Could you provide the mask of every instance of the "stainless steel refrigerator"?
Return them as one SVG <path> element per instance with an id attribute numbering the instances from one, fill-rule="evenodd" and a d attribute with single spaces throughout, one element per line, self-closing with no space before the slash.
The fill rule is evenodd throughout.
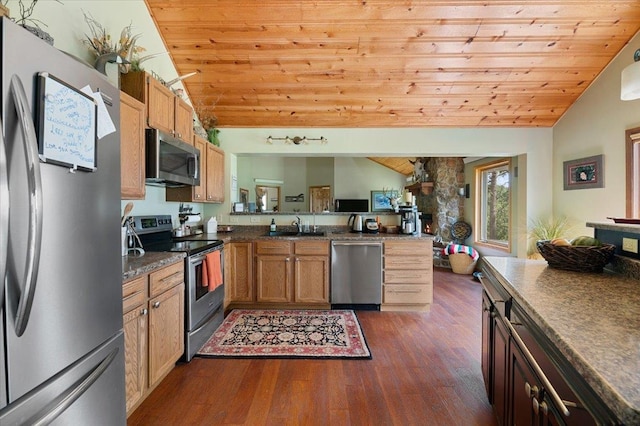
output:
<path id="1" fill-rule="evenodd" d="M 1 76 L 0 209 L 0 326 L 0 424 L 6 426 L 15 424 L 116 425 L 126 424 L 120 240 L 120 173 L 119 90 L 111 85 L 104 76 L 85 64 L 47 44 L 29 32 L 5 18 L 1 18 Z M 102 98 L 116 130 L 100 138 L 93 133 L 102 133 L 105 111 L 80 90 L 88 86 Z"/>

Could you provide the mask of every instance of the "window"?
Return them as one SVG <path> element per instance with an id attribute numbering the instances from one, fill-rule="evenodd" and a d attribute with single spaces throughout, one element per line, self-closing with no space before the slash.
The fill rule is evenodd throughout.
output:
<path id="1" fill-rule="evenodd" d="M 510 245 L 511 185 L 510 160 L 503 160 L 476 168 L 476 179 L 479 197 L 476 212 L 476 228 L 478 232 L 476 236 L 476 241 L 509 250 Z"/>
<path id="2" fill-rule="evenodd" d="M 626 207 L 626 216 L 630 218 L 640 218 L 640 128 L 626 130 Z"/>

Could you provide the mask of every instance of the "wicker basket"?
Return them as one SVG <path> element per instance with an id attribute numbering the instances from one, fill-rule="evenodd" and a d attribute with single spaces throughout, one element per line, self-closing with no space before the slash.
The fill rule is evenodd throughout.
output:
<path id="1" fill-rule="evenodd" d="M 466 253 L 454 253 L 448 255 L 449 261 L 453 272 L 457 274 L 472 274 L 474 271 L 476 265 L 476 261 L 472 260 L 474 259 Z"/>
<path id="2" fill-rule="evenodd" d="M 612 258 L 615 252 L 615 246 L 611 244 L 604 244 L 601 246 L 557 246 L 552 244 L 548 241 L 537 241 L 537 248 L 540 253 L 548 263 L 549 267 L 559 269 L 581 272 L 602 272 L 603 268 Z"/>

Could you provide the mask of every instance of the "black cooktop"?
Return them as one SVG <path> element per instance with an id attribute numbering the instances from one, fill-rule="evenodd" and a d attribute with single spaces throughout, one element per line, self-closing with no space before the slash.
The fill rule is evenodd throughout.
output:
<path id="1" fill-rule="evenodd" d="M 173 238 L 172 233 L 172 225 L 171 216 L 167 215 L 155 215 L 151 216 L 134 216 L 131 218 L 134 230 L 138 235 L 145 251 L 154 252 L 184 252 L 190 255 L 199 253 L 223 245 L 223 241 L 214 239 L 203 239 L 203 235 L 195 235 L 177 238 Z"/>

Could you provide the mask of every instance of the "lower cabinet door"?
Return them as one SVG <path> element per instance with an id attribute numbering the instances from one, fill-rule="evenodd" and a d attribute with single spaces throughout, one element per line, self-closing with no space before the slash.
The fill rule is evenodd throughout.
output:
<path id="1" fill-rule="evenodd" d="M 184 353 L 184 296 L 185 288 L 183 283 L 170 289 L 149 301 L 149 386 L 152 387 L 170 371 L 175 363 Z"/>
<path id="2" fill-rule="evenodd" d="M 492 318 L 493 338 L 491 351 L 492 351 L 491 367 L 493 384 L 493 404 L 496 415 L 500 425 L 509 425 L 507 417 L 508 413 L 507 409 L 509 385 L 508 375 L 507 377 L 509 358 L 509 333 L 506 327 L 498 316 Z"/>
<path id="3" fill-rule="evenodd" d="M 126 410 L 128 415 L 132 407 L 134 407 L 143 395 L 146 389 L 147 371 L 147 311 L 146 304 L 132 310 L 123 316 L 125 352 L 125 361 Z"/>
<path id="4" fill-rule="evenodd" d="M 539 424 L 539 420 L 534 410 L 534 400 L 537 401 L 541 394 L 541 387 L 537 380 L 531 371 L 519 348 L 512 343 L 510 356 L 512 384 L 511 385 L 512 390 L 511 415 L 511 420 L 510 424 L 519 425 L 529 425 L 534 424 Z"/>
<path id="5" fill-rule="evenodd" d="M 298 303 L 329 303 L 329 257 L 325 256 L 300 256 L 295 258 L 295 263 L 294 272 L 295 292 L 294 301 Z"/>

